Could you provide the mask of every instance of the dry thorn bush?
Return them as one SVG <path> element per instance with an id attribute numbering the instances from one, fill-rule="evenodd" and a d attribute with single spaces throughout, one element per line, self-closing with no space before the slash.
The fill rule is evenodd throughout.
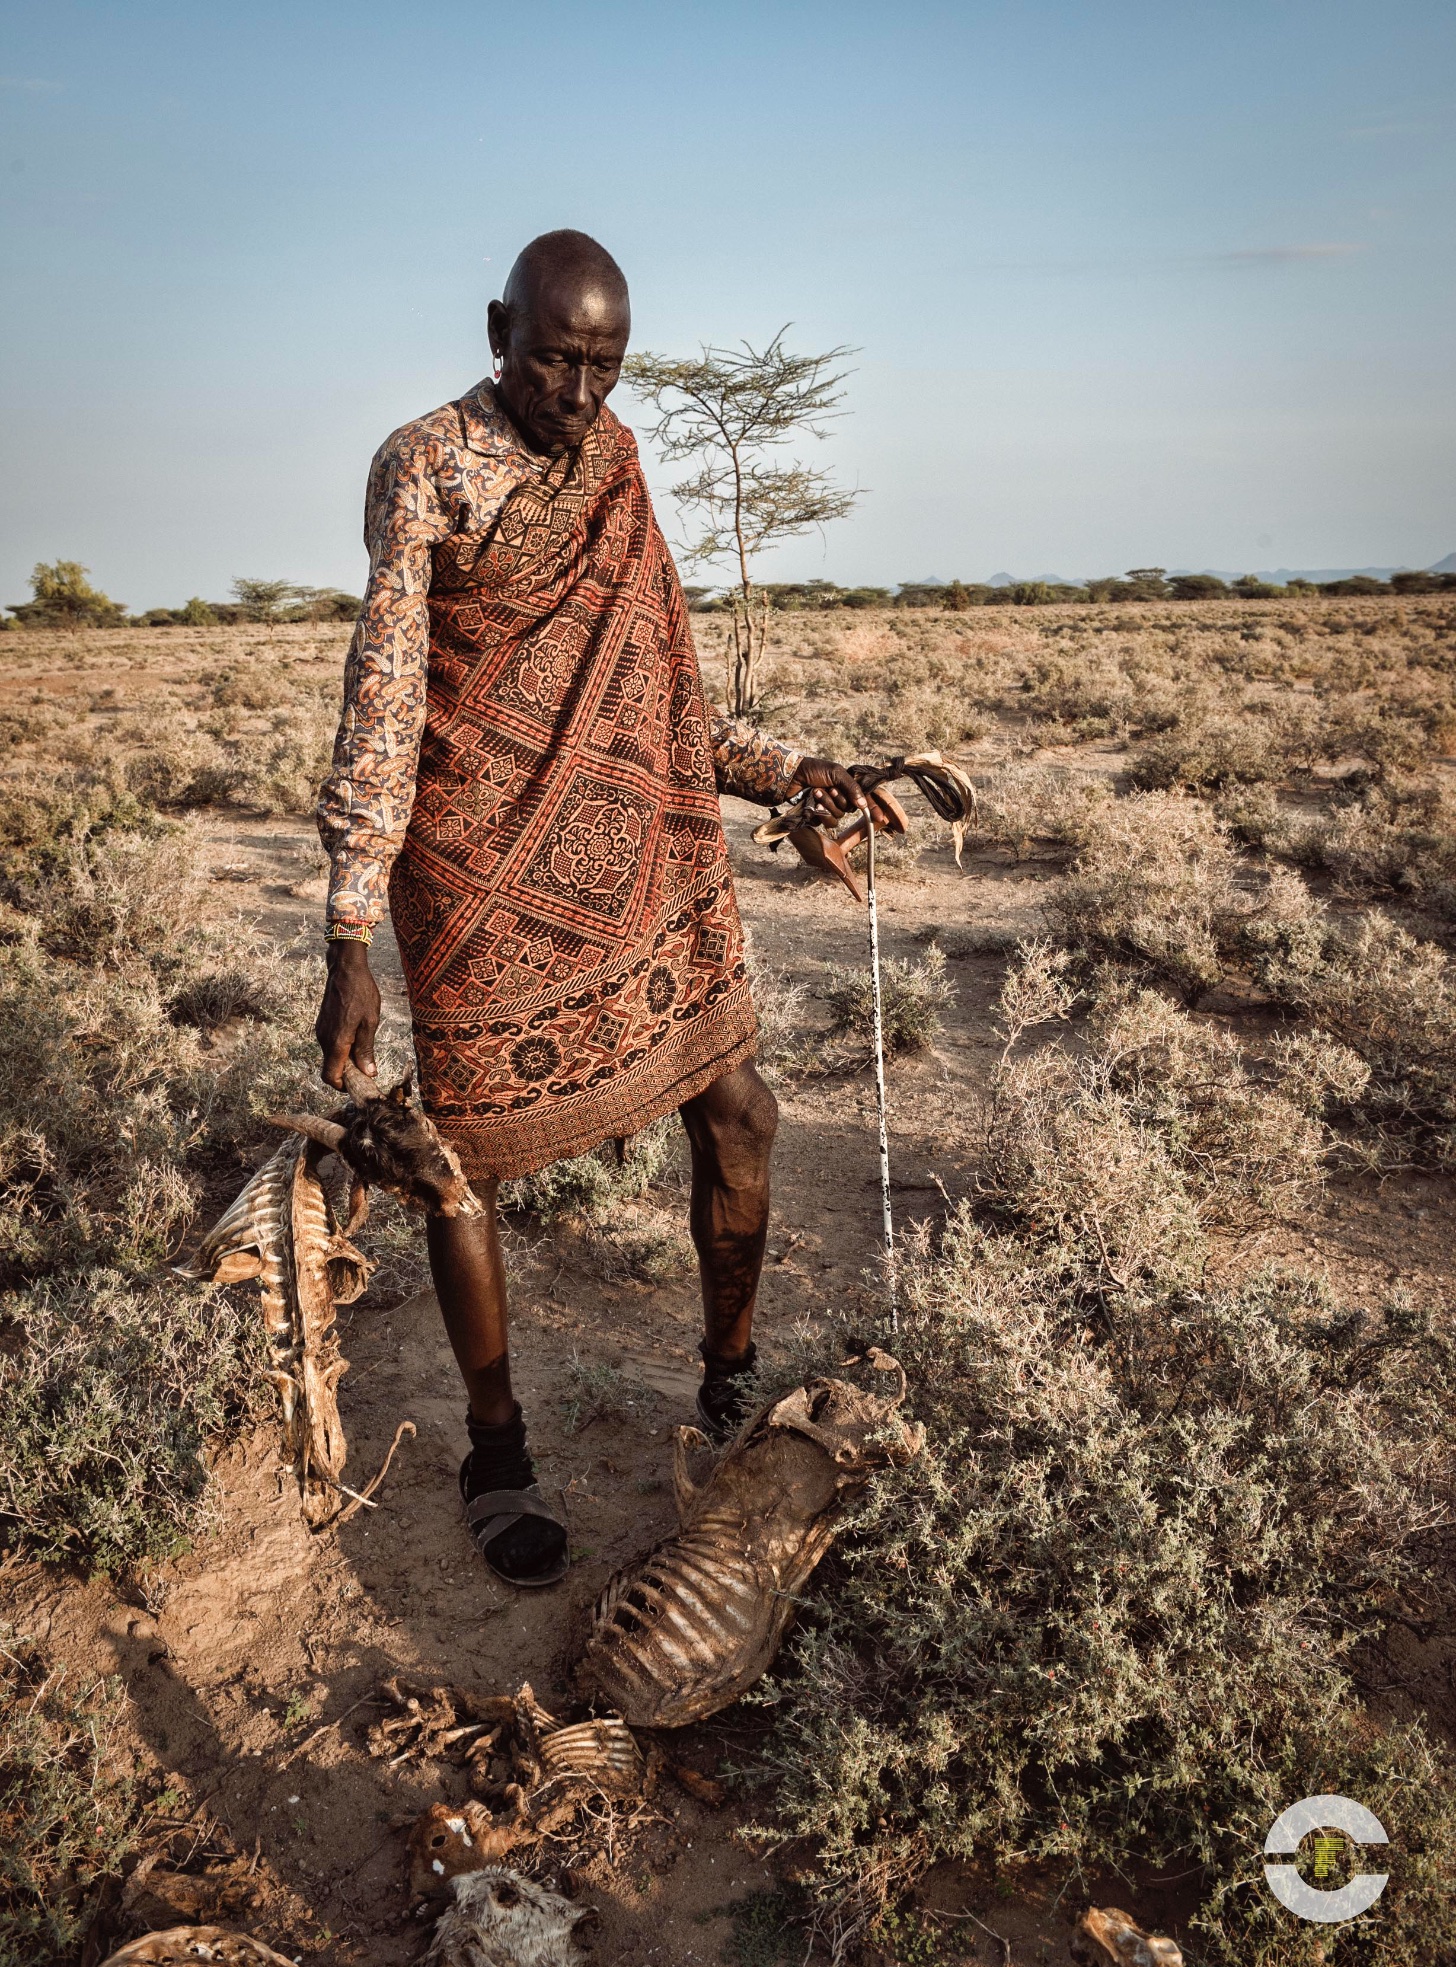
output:
<path id="1" fill-rule="evenodd" d="M 932 1047 L 942 1025 L 942 1012 L 955 998 L 955 985 L 946 972 L 946 957 L 939 947 L 933 944 L 922 959 L 890 959 L 881 964 L 882 1031 L 886 1058 L 921 1052 Z M 831 1034 L 847 1036 L 870 1057 L 874 1041 L 873 986 L 869 970 L 831 966 L 821 992 L 831 1011 Z"/>
<path id="2" fill-rule="evenodd" d="M 876 1485 L 837 1556 L 820 1569 L 782 1673 L 764 1692 L 775 1726 L 758 1766 L 773 1783 L 774 1820 L 758 1829 L 766 1844 L 799 1837 L 823 1932 L 837 1957 L 938 1860 L 975 1861 L 1013 1883 L 1022 1867 L 1048 1868 L 1074 1891 L 1105 1870 L 1164 1866 L 1201 1880 L 1195 1957 L 1210 1967 L 1395 1967 L 1445 1956 L 1453 1937 L 1449 1877 L 1456 1853 L 1450 1767 L 1418 1725 L 1383 1729 L 1361 1703 L 1358 1663 L 1395 1619 L 1426 1629 L 1449 1605 L 1456 1362 L 1446 1327 L 1405 1302 L 1376 1313 L 1338 1310 L 1309 1279 L 1269 1274 L 1231 1293 L 1166 1279 L 1112 1288 L 1049 1236 L 990 1233 L 963 1205 L 950 1219 L 939 1254 L 907 1268 L 897 1349 L 929 1438 L 922 1460 Z M 1295 1935 L 1263 1885 L 1259 1835 L 1292 1797 L 1333 1791 L 1364 1797 L 1392 1832 L 1392 1878 L 1378 1920 Z"/>
<path id="3" fill-rule="evenodd" d="M 1163 996 L 1104 973 L 1083 990 L 1072 981 L 1072 957 L 1044 942 L 1025 945 L 1003 988 L 998 1015 L 1006 1045 L 981 1121 L 977 1194 L 986 1213 L 1030 1238 L 1047 1239 L 1107 1288 L 1129 1289 L 1147 1279 L 1198 1281 L 1205 1252 L 1204 1227 L 1242 1227 L 1298 1206 L 1322 1181 L 1329 1136 L 1323 1116 L 1360 1099 L 1369 1070 L 1353 1051 L 1327 1037 L 1300 1034 L 1278 1038 L 1265 1061 L 1254 1064 L 1227 1030 L 1194 1020 Z M 1017 1058 L 1012 1052 L 1026 1032 L 1068 1018 L 1091 1003 L 1076 1047 L 1055 1041 Z"/>
<path id="4" fill-rule="evenodd" d="M 0 1015 L 8 1036 L 0 1057 L 0 1544 L 111 1569 L 175 1547 L 205 1508 L 207 1438 L 242 1425 L 261 1377 L 252 1306 L 239 1311 L 221 1294 L 153 1281 L 191 1224 L 204 1191 L 228 1192 L 264 1138 L 266 1112 L 314 1098 L 310 1027 L 322 966 L 288 962 L 240 925 L 203 928 L 201 843 L 188 828 L 160 822 L 114 785 L 60 784 L 8 827 L 0 869 Z"/>
<path id="5" fill-rule="evenodd" d="M 501 1183 L 500 1206 L 538 1219 L 544 1226 L 571 1219 L 597 1226 L 605 1225 L 621 1205 L 641 1197 L 675 1165 L 683 1134 L 674 1115 L 653 1122 L 628 1142 L 621 1162 L 612 1142 L 588 1153 L 550 1164 L 538 1172 Z"/>
<path id="6" fill-rule="evenodd" d="M 1313 1025 L 1357 1054 L 1369 1070 L 1364 1088 L 1348 1105 L 1373 1128 L 1398 1135 L 1441 1166 L 1456 1166 L 1456 978 L 1450 957 L 1440 945 L 1420 940 L 1379 911 L 1366 911 L 1346 921 L 1309 894 L 1297 875 L 1280 870 L 1272 876 L 1263 908 L 1244 924 L 1241 934 L 1256 979 L 1276 1000 L 1304 1014 Z"/>
<path id="7" fill-rule="evenodd" d="M 1132 960 L 1168 982 L 1191 1004 L 1218 982 L 1226 969 L 1222 952 L 1236 941 L 1243 923 L 1258 904 L 1240 885 L 1238 859 L 1226 828 L 1200 803 L 1178 795 L 1147 792 L 1097 806 L 1084 823 L 1080 853 L 1045 903 L 1045 915 L 1055 934 L 1087 956 Z"/>
<path id="8" fill-rule="evenodd" d="M 1352 895 L 1393 895 L 1416 902 L 1444 921 L 1456 920 L 1456 796 L 1448 785 L 1396 779 L 1344 793 L 1315 813 L 1283 807 L 1269 791 L 1227 799 L 1220 810 L 1238 838 L 1299 866 L 1330 873 L 1341 892 Z"/>
<path id="9" fill-rule="evenodd" d="M 975 839 L 1012 847 L 1019 860 L 1035 845 L 1065 852 L 1083 846 L 1095 815 L 1113 795 L 1109 783 L 1059 766 L 1012 764 L 981 778 L 980 809 L 972 831 Z"/>

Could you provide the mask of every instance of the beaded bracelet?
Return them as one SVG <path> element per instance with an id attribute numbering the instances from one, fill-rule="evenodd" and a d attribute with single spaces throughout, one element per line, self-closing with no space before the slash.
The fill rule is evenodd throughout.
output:
<path id="1" fill-rule="evenodd" d="M 372 944 L 374 930 L 370 924 L 355 921 L 341 920 L 329 923 L 325 928 L 324 935 L 325 942 L 357 942 L 368 946 Z"/>

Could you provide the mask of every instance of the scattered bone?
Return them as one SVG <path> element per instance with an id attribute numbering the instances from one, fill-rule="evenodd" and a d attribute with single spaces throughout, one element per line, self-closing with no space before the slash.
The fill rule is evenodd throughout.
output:
<path id="1" fill-rule="evenodd" d="M 1090 1908 L 1080 1920 L 1071 1944 L 1072 1959 L 1082 1967 L 1184 1967 L 1181 1951 L 1173 1940 L 1146 1934 L 1126 1913 L 1114 1908 Z"/>
<path id="2" fill-rule="evenodd" d="M 463 1763 L 478 1757 L 494 1745 L 503 1727 L 516 1725 L 517 1705 L 512 1696 L 476 1697 L 457 1687 L 428 1683 L 398 1673 L 380 1683 L 379 1696 L 392 1710 L 370 1727 L 366 1739 L 369 1754 L 395 1764 L 446 1758 Z"/>
<path id="3" fill-rule="evenodd" d="M 585 1960 L 573 1937 L 575 1926 L 592 1915 L 590 1908 L 582 1907 L 505 1868 L 496 1866 L 457 1877 L 452 1884 L 453 1902 L 441 1916 L 422 1967 L 577 1967 Z"/>
<path id="4" fill-rule="evenodd" d="M 584 1806 L 641 1804 L 652 1794 L 662 1758 L 656 1750 L 646 1756 L 625 1723 L 613 1716 L 563 1724 L 539 1704 L 528 1682 L 514 1696 L 474 1697 L 455 1687 L 423 1685 L 398 1674 L 381 1684 L 381 1694 L 395 1710 L 369 1728 L 369 1752 L 394 1763 L 447 1758 L 466 1767 L 477 1799 L 460 1809 L 434 1804 L 409 1829 L 410 1887 L 416 1897 L 436 1894 L 451 1877 L 495 1863 L 513 1850 L 562 1831 Z"/>
<path id="5" fill-rule="evenodd" d="M 340 1155 L 353 1177 L 348 1230 L 352 1234 L 367 1217 L 367 1188 L 380 1186 L 410 1206 L 446 1218 L 479 1216 L 483 1206 L 467 1181 L 455 1150 L 442 1138 L 415 1096 L 409 1072 L 388 1093 L 351 1063 L 345 1068 L 345 1085 L 351 1103 L 329 1120 L 309 1115 L 277 1115 L 272 1123 L 302 1134 L 325 1150 Z"/>
<path id="6" fill-rule="evenodd" d="M 249 1182 L 202 1243 L 191 1265 L 178 1267 L 178 1274 L 199 1281 L 233 1283 L 257 1277 L 271 1356 L 269 1376 L 278 1391 L 283 1411 L 284 1445 L 298 1479 L 305 1519 L 317 1529 L 337 1516 L 346 1444 L 337 1409 L 337 1383 L 347 1369 L 332 1328 L 336 1305 L 353 1302 L 366 1287 L 372 1265 L 340 1231 L 316 1169 L 324 1150 L 312 1140 L 289 1138 Z"/>
<path id="7" fill-rule="evenodd" d="M 189 1967 L 196 1962 L 218 1963 L 218 1967 L 291 1967 L 290 1961 L 251 1936 L 210 1925 L 187 1925 L 147 1934 L 111 1954 L 101 1967 Z"/>
<path id="8" fill-rule="evenodd" d="M 639 1562 L 614 1575 L 598 1598 L 580 1672 L 581 1680 L 635 1726 L 678 1727 L 712 1714 L 735 1699 L 766 1672 L 780 1644 L 797 1593 L 831 1545 L 845 1504 L 864 1489 L 873 1470 L 912 1460 L 923 1444 L 923 1430 L 895 1418 L 905 1394 L 905 1376 L 894 1359 L 874 1348 L 868 1357 L 876 1370 L 897 1376 L 897 1391 L 885 1399 L 866 1394 L 841 1379 L 819 1379 L 764 1407 L 748 1422 L 699 1488 L 689 1479 L 686 1448 L 705 1441 L 696 1429 L 677 1430 L 675 1480 L 681 1530 Z"/>

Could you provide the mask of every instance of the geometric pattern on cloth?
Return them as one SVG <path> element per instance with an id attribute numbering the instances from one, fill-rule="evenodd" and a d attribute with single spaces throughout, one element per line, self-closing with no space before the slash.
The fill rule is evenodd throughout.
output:
<path id="1" fill-rule="evenodd" d="M 756 1028 L 718 803 L 714 745 L 678 577 L 655 519 L 631 434 L 604 408 L 580 447 L 510 494 L 486 537 L 452 537 L 433 546 L 427 700 L 413 811 L 390 881 L 391 915 L 405 966 L 425 1105 L 474 1176 L 513 1176 L 643 1127 L 752 1054 Z"/>

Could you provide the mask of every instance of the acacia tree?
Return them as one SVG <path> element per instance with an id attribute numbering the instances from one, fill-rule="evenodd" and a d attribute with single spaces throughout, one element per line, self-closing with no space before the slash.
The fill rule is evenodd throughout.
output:
<path id="1" fill-rule="evenodd" d="M 102 627 L 118 625 L 126 621 L 125 607 L 90 585 L 88 568 L 76 562 L 61 560 L 51 564 L 37 563 L 30 578 L 32 602 L 12 605 L 10 612 L 26 626 L 61 627 L 74 631 L 83 626 Z"/>
<path id="2" fill-rule="evenodd" d="M 298 593 L 295 583 L 285 580 L 274 580 L 239 578 L 232 582 L 232 592 L 252 620 L 270 624 L 279 620 L 282 607 Z"/>
<path id="3" fill-rule="evenodd" d="M 768 452 L 798 436 L 825 437 L 824 422 L 836 415 L 849 371 L 837 365 L 853 351 L 841 346 L 819 355 L 792 355 L 783 348 L 784 328 L 763 349 L 703 347 L 699 358 L 680 360 L 649 352 L 629 357 L 622 372 L 633 392 L 658 414 L 651 435 L 665 462 L 694 461 L 697 471 L 670 489 L 682 512 L 696 516 L 702 530 L 680 550 L 685 565 L 698 567 L 728 560 L 737 573 L 725 650 L 728 709 L 735 715 L 751 711 L 759 702 L 762 655 L 767 632 L 768 596 L 753 583 L 751 567 L 757 553 L 850 513 L 860 493 L 834 486 L 828 472 L 767 458 Z"/>

